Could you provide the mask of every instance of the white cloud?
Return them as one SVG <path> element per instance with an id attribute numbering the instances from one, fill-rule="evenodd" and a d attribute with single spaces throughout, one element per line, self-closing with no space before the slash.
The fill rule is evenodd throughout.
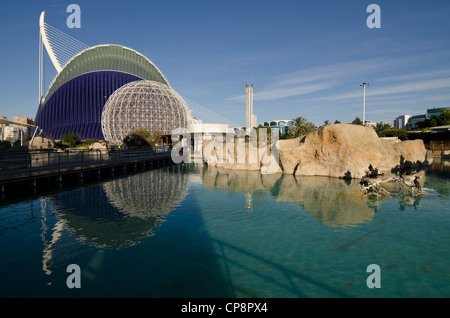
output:
<path id="1" fill-rule="evenodd" d="M 306 85 L 286 87 L 280 87 L 254 92 L 254 100 L 260 100 L 258 101 L 267 100 L 273 100 L 278 99 L 295 96 L 303 95 L 322 90 L 327 89 L 327 84 L 309 84 L 311 85 Z M 237 101 L 245 101 L 245 95 L 239 95 L 228 99 L 230 100 Z M 333 84 L 328 84 L 329 85 Z"/>
<path id="2" fill-rule="evenodd" d="M 366 88 L 366 99 L 374 96 L 384 96 L 407 93 L 415 93 L 440 89 L 446 88 L 450 88 L 450 77 L 446 78 L 428 80 L 418 81 L 389 86 L 379 87 L 373 87 Z M 315 98 L 316 101 L 344 100 L 348 99 L 361 98 L 362 95 L 361 90 L 340 94 L 329 96 Z"/>
<path id="3" fill-rule="evenodd" d="M 368 80 L 371 84 L 366 90 L 366 97 L 388 102 L 392 102 L 392 99 L 410 99 L 425 98 L 425 94 L 434 99 L 439 99 L 434 93 L 439 89 L 445 89 L 448 96 L 447 88 L 450 88 L 450 68 L 446 66 L 438 70 L 428 70 L 417 73 L 417 69 L 423 67 L 424 61 L 429 61 L 433 57 L 441 57 L 449 52 L 436 51 L 423 54 L 417 54 L 392 58 L 381 57 L 351 61 L 301 69 L 274 76 L 268 80 L 269 84 L 254 90 L 254 100 L 275 100 L 288 97 L 301 96 L 324 91 L 321 97 L 310 96 L 307 101 L 345 101 L 362 99 L 362 89 L 358 85 L 363 81 Z M 233 101 L 245 101 L 245 95 L 239 95 L 227 99 Z M 345 87 L 356 87 L 349 91 L 345 91 Z M 401 75 L 385 76 L 392 73 Z M 411 68 L 416 71 L 411 72 Z"/>

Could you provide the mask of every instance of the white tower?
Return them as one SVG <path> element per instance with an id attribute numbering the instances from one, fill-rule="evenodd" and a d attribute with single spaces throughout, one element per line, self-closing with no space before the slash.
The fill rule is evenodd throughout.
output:
<path id="1" fill-rule="evenodd" d="M 363 87 L 363 125 L 365 125 L 365 96 L 366 96 L 365 92 L 366 86 L 369 86 L 369 83 L 367 82 L 365 82 L 360 85 L 361 86 Z"/>
<path id="2" fill-rule="evenodd" d="M 249 132 L 251 128 L 255 127 L 256 122 L 254 122 L 255 117 L 253 114 L 253 85 L 252 83 L 250 84 L 246 84 L 246 131 Z"/>

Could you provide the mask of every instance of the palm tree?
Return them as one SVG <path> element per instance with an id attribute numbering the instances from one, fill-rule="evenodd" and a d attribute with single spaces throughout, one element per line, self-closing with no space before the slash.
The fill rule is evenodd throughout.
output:
<path id="1" fill-rule="evenodd" d="M 316 126 L 305 118 L 301 116 L 293 119 L 295 125 L 294 125 L 293 129 L 293 133 L 297 135 L 302 135 L 307 134 L 316 128 Z"/>

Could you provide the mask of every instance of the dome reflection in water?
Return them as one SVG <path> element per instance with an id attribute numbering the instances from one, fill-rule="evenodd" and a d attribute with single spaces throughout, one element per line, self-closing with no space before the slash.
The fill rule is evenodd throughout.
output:
<path id="1" fill-rule="evenodd" d="M 50 201 L 59 218 L 63 220 L 66 228 L 70 229 L 74 235 L 80 237 L 82 241 L 100 248 L 124 248 L 138 243 L 141 239 L 153 235 L 160 223 L 164 221 L 164 217 L 182 201 L 186 195 L 188 188 L 186 176 L 182 173 L 168 173 L 159 169 L 136 174 L 94 185 L 60 193 L 52 197 Z"/>

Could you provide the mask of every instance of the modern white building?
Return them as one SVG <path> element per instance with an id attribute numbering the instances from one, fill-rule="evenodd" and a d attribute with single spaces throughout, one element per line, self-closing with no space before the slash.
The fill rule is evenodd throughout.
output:
<path id="1" fill-rule="evenodd" d="M 372 121 L 366 120 L 365 119 L 364 125 L 367 126 L 376 127 L 376 125 L 377 123 Z"/>
<path id="2" fill-rule="evenodd" d="M 406 125 L 411 117 L 411 115 L 400 115 L 402 116 L 398 116 L 394 121 L 394 128 L 397 129 L 401 129 L 406 127 Z"/>
<path id="3" fill-rule="evenodd" d="M 33 125 L 25 123 L 13 121 L 8 120 L 6 116 L 0 116 L 0 140 L 6 140 L 12 142 L 12 143 L 18 140 L 22 140 L 23 136 L 29 135 L 29 129 L 33 127 Z"/>
<path id="4" fill-rule="evenodd" d="M 7 140 L 11 142 L 15 142 L 17 140 L 21 139 L 21 137 L 27 134 L 27 128 L 9 126 L 5 126 L 3 129 L 3 140 Z"/>
<path id="5" fill-rule="evenodd" d="M 281 135 L 285 135 L 289 132 L 289 128 L 294 126 L 295 124 L 296 123 L 292 120 L 273 120 L 271 121 L 267 121 L 263 122 L 263 126 L 265 127 L 269 127 L 273 129 L 279 129 L 281 134 Z"/>
<path id="6" fill-rule="evenodd" d="M 257 126 L 257 119 L 255 115 L 253 113 L 253 85 L 252 83 L 250 84 L 246 84 L 246 131 L 250 131 L 250 129 Z"/>
<path id="7" fill-rule="evenodd" d="M 133 49 L 115 44 L 104 44 L 89 46 L 67 35 L 45 22 L 45 12 L 42 11 L 39 22 L 39 105 L 34 124 L 48 137 L 57 140 L 70 131 L 80 140 L 91 139 L 105 140 L 115 143 L 122 142 L 125 135 L 136 129 L 158 130 L 164 135 L 170 135 L 173 128 L 186 128 L 192 122 L 194 117 L 204 123 L 212 123 L 231 122 L 201 106 L 190 101 L 189 105 L 171 86 L 157 66 L 146 57 Z M 57 73 L 46 93 L 44 89 L 44 47 Z M 252 102 L 249 109 L 252 113 Z"/>

